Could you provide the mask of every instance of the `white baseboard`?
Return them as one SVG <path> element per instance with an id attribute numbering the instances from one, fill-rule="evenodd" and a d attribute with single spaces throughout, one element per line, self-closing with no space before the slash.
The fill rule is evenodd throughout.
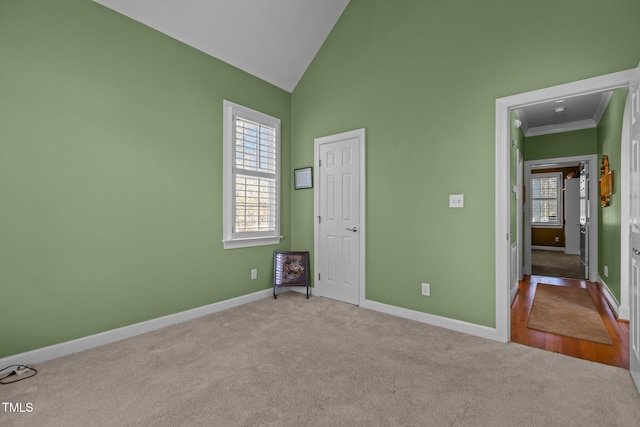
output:
<path id="1" fill-rule="evenodd" d="M 381 303 L 369 300 L 365 300 L 365 304 L 361 307 L 371 310 L 381 312 L 416 321 L 480 337 L 493 340 L 498 341 L 497 329 L 466 322 L 430 314 Z"/>
<path id="2" fill-rule="evenodd" d="M 597 278 L 598 281 L 601 285 L 602 293 L 619 320 L 630 320 L 630 311 L 629 307 L 623 308 L 618 301 L 609 288 L 604 280 L 598 275 Z"/>
<path id="3" fill-rule="evenodd" d="M 285 290 L 281 291 L 278 292 L 282 293 L 287 291 L 292 291 L 301 293 L 306 295 L 306 287 L 302 286 L 294 286 L 287 288 L 285 286 Z M 312 296 L 317 295 L 314 291 L 314 287 L 309 287 L 309 295 Z"/>
<path id="4" fill-rule="evenodd" d="M 519 288 L 516 284 L 515 288 L 514 286 L 511 287 L 510 294 L 510 303 L 512 304 L 514 301 L 519 289 Z"/>
<path id="5" fill-rule="evenodd" d="M 519 255 L 518 244 L 519 243 L 515 242 L 511 244 L 510 251 L 510 300 L 512 303 L 518 290 L 519 279 L 518 274 L 519 269 L 518 266 L 521 261 Z"/>
<path id="6" fill-rule="evenodd" d="M 65 342 L 10 356 L 0 359 L 0 366 L 21 365 L 33 365 L 135 336 L 225 310 L 263 299 L 272 297 L 272 287 L 265 290 L 173 314 Z M 460 332 L 493 340 L 498 340 L 496 329 L 448 318 L 385 304 L 369 300 L 365 300 L 364 308 Z M 306 288 L 292 287 L 288 290 L 302 293 L 306 293 Z M 315 288 L 310 288 L 310 294 L 315 295 Z"/>
<path id="7" fill-rule="evenodd" d="M 630 307 L 628 306 L 620 306 L 619 309 L 618 316 L 618 320 L 622 320 L 629 321 L 630 319 Z"/>
<path id="8" fill-rule="evenodd" d="M 565 252 L 565 247 L 548 246 L 544 246 L 532 245 L 531 248 L 533 250 L 537 250 L 556 251 Z"/>
<path id="9" fill-rule="evenodd" d="M 27 365 L 33 365 L 74 353 L 135 336 L 168 326 L 180 323 L 266 298 L 272 297 L 272 288 L 264 290 L 177 313 L 96 334 L 22 353 L 0 359 L 0 367 L 20 364 Z"/>

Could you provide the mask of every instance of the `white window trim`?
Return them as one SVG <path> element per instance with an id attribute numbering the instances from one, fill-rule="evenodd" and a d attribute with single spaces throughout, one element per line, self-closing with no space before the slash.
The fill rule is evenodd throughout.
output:
<path id="1" fill-rule="evenodd" d="M 558 180 L 558 220 L 559 224 L 543 223 L 536 223 L 531 220 L 531 228 L 556 228 L 560 229 L 564 227 L 564 218 L 563 199 L 564 185 L 563 176 L 562 172 L 551 172 L 547 173 L 541 173 L 531 174 L 530 181 L 535 178 L 543 177 L 556 176 Z M 533 212 L 533 202 L 534 198 L 531 195 L 531 212 Z M 529 184 L 533 190 L 531 182 Z"/>
<path id="2" fill-rule="evenodd" d="M 281 120 L 224 99 L 223 104 L 223 225 L 223 249 L 229 249 L 279 244 L 282 237 L 280 233 L 280 196 L 281 166 L 280 162 L 281 150 L 280 137 L 281 131 Z M 274 127 L 276 131 L 276 225 L 273 235 L 254 237 L 239 238 L 233 236 L 234 218 L 233 205 L 234 189 L 233 168 L 235 164 L 234 123 L 235 115 Z"/>

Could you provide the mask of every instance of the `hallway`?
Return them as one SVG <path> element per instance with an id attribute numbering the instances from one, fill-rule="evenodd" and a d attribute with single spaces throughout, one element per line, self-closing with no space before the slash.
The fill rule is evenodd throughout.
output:
<path id="1" fill-rule="evenodd" d="M 624 321 L 618 321 L 603 295 L 601 293 L 598 284 L 584 280 L 568 279 L 535 275 L 525 276 L 524 280 L 519 282 L 519 289 L 511 308 L 511 341 L 525 345 L 563 354 L 574 357 L 624 368 L 629 370 L 629 323 Z M 592 297 L 607 330 L 613 342 L 612 346 L 592 342 L 575 338 L 548 333 L 527 328 L 527 323 L 538 283 L 587 288 Z"/>
<path id="2" fill-rule="evenodd" d="M 581 262 L 580 255 L 568 255 L 561 251 L 537 250 L 531 249 L 531 267 L 532 275 L 558 277 L 578 279 L 584 279 L 581 269 Z"/>

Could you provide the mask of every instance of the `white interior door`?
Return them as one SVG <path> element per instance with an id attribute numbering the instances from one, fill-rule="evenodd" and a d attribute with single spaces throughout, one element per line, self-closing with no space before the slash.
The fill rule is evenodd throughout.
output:
<path id="1" fill-rule="evenodd" d="M 364 129 L 316 139 L 316 181 L 315 202 L 316 220 L 315 286 L 319 295 L 357 305 L 364 299 L 363 279 L 364 273 L 364 160 Z"/>
<path id="2" fill-rule="evenodd" d="M 580 175 L 579 194 L 579 204 L 580 208 L 579 225 L 579 251 L 581 259 L 581 270 L 582 274 L 586 279 L 590 279 L 589 264 L 590 266 L 589 257 L 590 252 L 589 239 L 590 235 L 589 232 L 591 207 L 590 200 L 590 175 L 589 170 L 590 162 L 585 162 L 582 166 Z"/>
<path id="3" fill-rule="evenodd" d="M 630 226 L 630 264 L 631 268 L 630 281 L 630 371 L 637 388 L 640 390 L 640 64 L 635 73 L 629 92 L 627 106 L 630 111 L 630 124 L 629 139 L 631 169 L 630 184 L 630 197 L 631 201 L 629 222 Z"/>
<path id="4" fill-rule="evenodd" d="M 565 199 L 564 207 L 565 211 L 565 253 L 575 255 L 580 254 L 580 183 L 579 179 L 564 179 Z"/>

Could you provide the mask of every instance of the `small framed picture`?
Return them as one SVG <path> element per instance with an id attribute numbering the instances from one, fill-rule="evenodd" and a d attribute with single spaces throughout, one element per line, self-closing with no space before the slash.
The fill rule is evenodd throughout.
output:
<path id="1" fill-rule="evenodd" d="M 309 252 L 274 252 L 274 283 L 277 287 L 278 285 L 287 286 L 307 286 L 309 281 L 308 269 L 309 261 Z"/>
<path id="2" fill-rule="evenodd" d="M 297 191 L 297 189 L 303 189 L 312 188 L 313 186 L 312 167 L 306 167 L 304 168 L 294 169 L 294 187 Z"/>
<path id="3" fill-rule="evenodd" d="M 306 297 L 309 298 L 309 252 L 282 252 L 276 251 L 274 254 L 274 270 L 273 293 L 274 299 L 277 299 L 277 287 L 282 286 L 288 287 L 291 286 L 306 286 Z"/>

